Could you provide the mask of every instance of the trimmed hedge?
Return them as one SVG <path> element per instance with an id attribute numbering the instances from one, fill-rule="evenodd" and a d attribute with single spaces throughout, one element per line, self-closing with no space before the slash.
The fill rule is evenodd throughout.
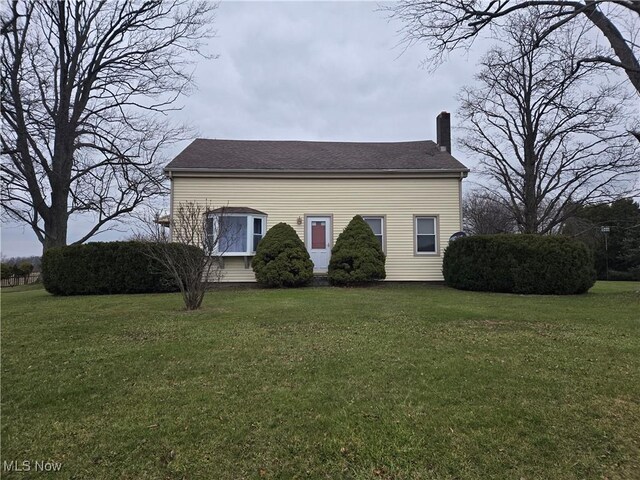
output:
<path id="1" fill-rule="evenodd" d="M 379 243 L 370 227 L 361 216 L 356 215 L 339 236 L 332 250 L 328 271 L 328 278 L 331 284 L 340 286 L 357 285 L 380 280 L 386 278 L 385 263 L 385 256 Z"/>
<path id="2" fill-rule="evenodd" d="M 258 284 L 267 287 L 299 287 L 309 284 L 313 278 L 313 264 L 304 244 L 292 227 L 285 223 L 280 223 L 270 228 L 257 246 L 256 253 L 252 261 L 252 265 Z"/>
<path id="3" fill-rule="evenodd" d="M 519 293 L 524 294 L 555 294 L 560 295 L 585 293 L 594 285 L 596 276 L 592 254 L 584 244 L 566 237 L 516 234 L 500 234 L 467 237 L 453 241 L 445 251 L 443 261 L 443 272 L 446 284 L 455 288 L 466 290 Z"/>
<path id="4" fill-rule="evenodd" d="M 49 248 L 43 256 L 42 263 L 43 282 L 47 291 L 55 295 L 120 294 L 162 292 L 172 292 L 178 290 L 174 280 L 164 270 L 160 264 L 149 256 L 149 249 L 153 248 L 153 244 L 142 242 L 130 241 L 128 242 L 98 242 L 79 245 Z M 196 248 L 196 247 L 179 244 L 173 244 L 172 248 Z"/>

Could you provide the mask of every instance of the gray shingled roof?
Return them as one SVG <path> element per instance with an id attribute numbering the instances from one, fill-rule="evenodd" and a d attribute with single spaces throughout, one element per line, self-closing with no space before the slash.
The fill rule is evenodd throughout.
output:
<path id="1" fill-rule="evenodd" d="M 392 143 L 318 142 L 294 141 L 257 141 L 196 139 L 166 166 L 164 170 L 173 172 L 186 171 L 218 172 L 235 171 L 308 172 L 375 171 L 401 171 L 468 172 L 467 168 L 450 154 L 431 141 L 396 142 Z"/>

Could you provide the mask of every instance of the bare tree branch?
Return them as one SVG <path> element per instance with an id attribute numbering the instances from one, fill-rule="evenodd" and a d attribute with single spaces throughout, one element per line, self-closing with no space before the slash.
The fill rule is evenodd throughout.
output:
<path id="1" fill-rule="evenodd" d="M 527 233 L 548 233 L 554 231 L 581 205 L 631 195 L 638 192 L 637 180 L 640 169 L 640 144 L 624 129 L 629 105 L 616 85 L 598 85 L 596 80 L 606 66 L 599 63 L 576 68 L 589 46 L 574 26 L 559 31 L 539 42 L 540 32 L 548 31 L 548 21 L 540 13 L 526 11 L 510 17 L 510 24 L 502 27 L 505 33 L 504 46 L 492 49 L 481 63 L 482 70 L 477 74 L 478 87 L 464 89 L 459 97 L 466 136 L 461 141 L 462 147 L 479 158 L 482 172 L 489 180 L 493 203 L 500 203 L 508 207 L 520 230 Z"/>
<path id="2" fill-rule="evenodd" d="M 186 309 L 193 310 L 200 308 L 206 291 L 221 280 L 223 275 L 224 255 L 231 239 L 239 233 L 232 230 L 224 221 L 226 217 L 225 208 L 217 209 L 214 217 L 208 213 L 214 209 L 205 201 L 201 203 L 187 202 L 178 204 L 169 222 L 168 228 L 160 223 L 158 214 L 145 218 L 143 224 L 145 230 L 135 238 L 149 242 L 148 255 L 155 260 L 171 275 L 181 291 Z M 217 228 L 213 228 L 214 219 Z"/>
<path id="3" fill-rule="evenodd" d="M 487 189 L 480 188 L 466 194 L 463 203 L 464 230 L 470 234 L 479 235 L 505 233 L 512 233 L 517 231 L 515 218 L 510 207 L 504 203 L 503 198 Z"/>
<path id="4" fill-rule="evenodd" d="M 161 166 L 164 162 L 163 153 L 167 147 L 186 137 L 186 129 L 166 122 L 166 114 L 177 108 L 176 101 L 192 88 L 191 68 L 198 55 L 203 56 L 204 41 L 214 35 L 210 27 L 217 4 L 201 1 L 182 0 L 131 2 L 125 0 L 76 2 L 39 2 L 7 0 L 2 15 L 2 56 L 0 60 L 2 95 L 2 189 L 0 200 L 6 216 L 31 225 L 45 248 L 67 244 L 67 224 L 73 215 L 92 213 L 97 221 L 77 242 L 83 242 L 131 213 L 149 199 L 166 193 Z"/>
<path id="5" fill-rule="evenodd" d="M 444 56 L 453 50 L 470 47 L 479 35 L 493 31 L 502 31 L 509 24 L 510 18 L 524 12 L 536 12 L 546 23 L 545 29 L 538 32 L 536 39 L 530 44 L 534 48 L 543 40 L 557 31 L 576 24 L 586 23 L 596 28 L 608 41 L 610 50 L 600 55 L 587 54 L 582 62 L 603 62 L 620 68 L 628 78 L 634 89 L 640 94 L 640 50 L 634 39 L 640 30 L 640 2 L 619 0 L 560 0 L 522 1 L 498 0 L 487 1 L 469 0 L 403 0 L 386 8 L 393 19 L 400 21 L 405 44 L 409 46 L 424 41 L 429 49 L 428 62 L 435 66 L 443 61 Z"/>

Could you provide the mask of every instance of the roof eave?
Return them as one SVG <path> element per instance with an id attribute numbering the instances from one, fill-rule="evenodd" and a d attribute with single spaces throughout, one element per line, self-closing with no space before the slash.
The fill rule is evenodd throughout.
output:
<path id="1" fill-rule="evenodd" d="M 416 175 L 420 176 L 424 175 L 445 176 L 461 176 L 466 177 L 470 171 L 468 168 L 446 169 L 348 169 L 334 170 L 292 170 L 252 169 L 223 169 L 183 168 L 177 167 L 171 168 L 166 167 L 164 170 L 167 175 L 177 174 L 185 174 L 203 176 L 240 176 L 247 175 L 282 176 L 307 176 L 312 175 L 316 176 L 357 175 Z"/>

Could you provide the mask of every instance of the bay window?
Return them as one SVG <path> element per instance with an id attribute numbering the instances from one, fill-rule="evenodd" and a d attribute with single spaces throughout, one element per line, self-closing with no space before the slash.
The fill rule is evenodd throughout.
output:
<path id="1" fill-rule="evenodd" d="M 207 225 L 207 234 L 214 245 L 213 253 L 223 256 L 249 256 L 254 255 L 258 244 L 266 233 L 266 214 L 256 210 L 242 207 L 238 208 L 227 207 L 223 209 L 218 209 L 209 213 Z"/>

